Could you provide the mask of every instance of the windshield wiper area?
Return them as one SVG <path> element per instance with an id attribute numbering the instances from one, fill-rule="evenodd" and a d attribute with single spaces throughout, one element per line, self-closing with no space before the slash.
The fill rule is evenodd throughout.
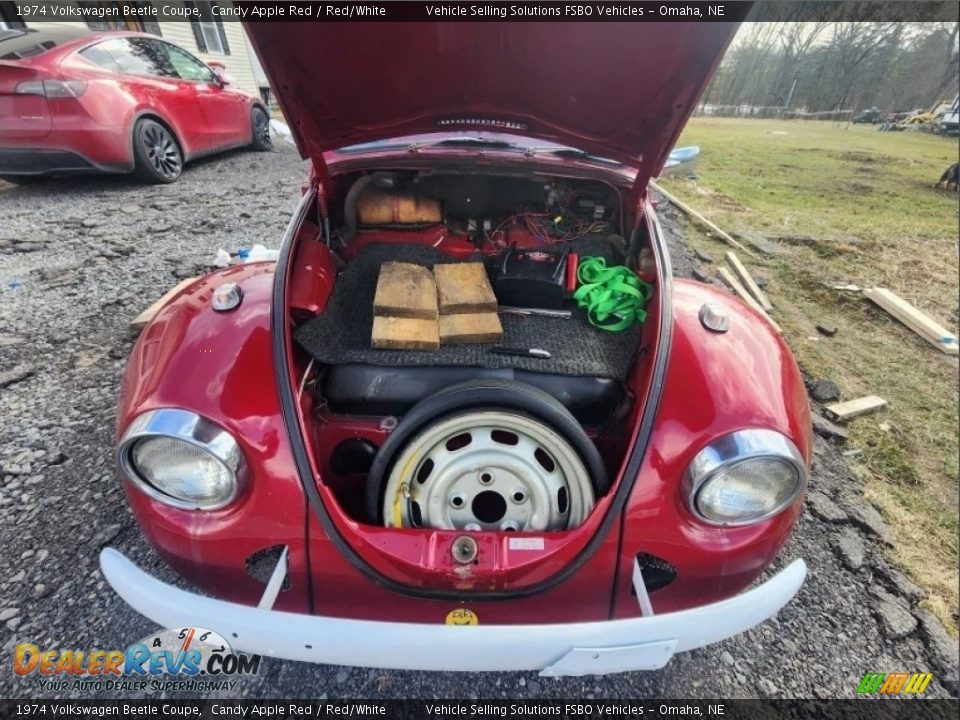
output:
<path id="1" fill-rule="evenodd" d="M 616 160 L 594 155 L 585 151 L 572 148 L 562 148 L 560 149 L 546 149 L 545 151 L 555 156 L 563 158 L 568 158 L 592 161 L 621 167 L 622 163 Z"/>
<path id="2" fill-rule="evenodd" d="M 451 138 L 429 143 L 428 147 L 458 147 L 488 149 L 506 149 L 521 150 L 523 149 L 510 142 L 495 140 L 473 137 L 462 137 L 458 138 Z"/>

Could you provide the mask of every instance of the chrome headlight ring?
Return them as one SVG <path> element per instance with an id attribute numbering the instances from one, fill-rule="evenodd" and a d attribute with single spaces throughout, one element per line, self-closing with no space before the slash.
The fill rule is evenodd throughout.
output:
<path id="1" fill-rule="evenodd" d="M 164 408 L 146 412 L 137 417 L 127 428 L 118 445 L 118 463 L 131 483 L 146 495 L 172 507 L 191 510 L 215 510 L 223 508 L 233 502 L 239 494 L 248 477 L 247 465 L 241 449 L 235 438 L 227 431 L 194 412 L 173 408 Z M 153 438 L 159 438 L 181 442 L 204 453 L 230 475 L 230 486 L 228 492 L 209 503 L 200 503 L 176 497 L 163 491 L 146 479 L 137 467 L 133 454 L 138 443 Z"/>
<path id="2" fill-rule="evenodd" d="M 808 477 L 807 467 L 800 452 L 790 439 L 777 431 L 766 429 L 746 429 L 734 432 L 714 440 L 696 454 L 688 467 L 683 479 L 682 488 L 683 499 L 688 509 L 702 522 L 719 527 L 734 527 L 754 524 L 775 516 L 790 506 L 805 489 Z M 710 482 L 745 464 L 759 461 L 778 462 L 793 471 L 793 486 L 774 506 L 759 514 L 741 519 L 719 519 L 710 517 L 699 507 L 699 499 L 703 491 Z"/>

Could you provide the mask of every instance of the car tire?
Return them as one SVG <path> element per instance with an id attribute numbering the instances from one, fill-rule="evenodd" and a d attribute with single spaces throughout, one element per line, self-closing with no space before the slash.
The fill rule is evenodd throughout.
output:
<path id="1" fill-rule="evenodd" d="M 133 132 L 134 173 L 137 178 L 146 183 L 155 184 L 172 183 L 180 177 L 183 167 L 183 154 L 179 143 L 173 132 L 164 125 L 150 118 L 142 118 L 135 124 Z"/>
<path id="2" fill-rule="evenodd" d="M 47 182 L 50 178 L 49 176 L 41 175 L 0 175 L 0 179 L 9 183 L 19 185 L 35 185 Z"/>
<path id="3" fill-rule="evenodd" d="M 377 452 L 367 477 L 366 497 L 368 517 L 376 524 L 383 524 L 383 496 L 394 461 L 410 440 L 426 427 L 444 418 L 478 408 L 515 411 L 546 424 L 572 446 L 588 470 L 595 494 L 599 497 L 609 489 L 609 479 L 600 453 L 575 418 L 559 401 L 536 387 L 516 381 L 492 379 L 480 381 L 469 381 L 450 386 L 420 401 L 410 409 Z"/>
<path id="4" fill-rule="evenodd" d="M 251 116 L 252 140 L 250 146 L 252 150 L 260 152 L 266 152 L 273 150 L 273 144 L 269 124 L 269 116 L 265 109 L 259 106 L 257 106 L 252 109 Z"/>

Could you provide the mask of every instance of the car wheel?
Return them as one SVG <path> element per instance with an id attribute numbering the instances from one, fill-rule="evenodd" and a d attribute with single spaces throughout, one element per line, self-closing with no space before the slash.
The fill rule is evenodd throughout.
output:
<path id="1" fill-rule="evenodd" d="M 252 132 L 252 141 L 250 146 L 252 150 L 259 151 L 269 151 L 273 149 L 273 144 L 269 124 L 269 117 L 266 111 L 261 107 L 258 106 L 253 109 L 251 114 Z"/>
<path id="2" fill-rule="evenodd" d="M 19 185 L 34 185 L 47 182 L 50 178 L 49 176 L 39 175 L 0 175 L 0 180 Z"/>
<path id="3" fill-rule="evenodd" d="M 133 146 L 135 162 L 134 174 L 142 181 L 153 184 L 174 182 L 182 174 L 183 158 L 179 144 L 172 132 L 159 122 L 149 119 L 140 119 L 135 125 L 133 135 Z"/>
<path id="4" fill-rule="evenodd" d="M 489 380 L 461 383 L 437 392 L 418 403 L 405 415 L 375 456 L 367 480 L 367 511 L 374 522 L 392 527 L 427 527 L 443 529 L 521 531 L 545 531 L 570 529 L 582 523 L 593 508 L 596 497 L 609 489 L 606 471 L 598 450 L 568 410 L 553 397 L 532 386 L 513 381 Z"/>

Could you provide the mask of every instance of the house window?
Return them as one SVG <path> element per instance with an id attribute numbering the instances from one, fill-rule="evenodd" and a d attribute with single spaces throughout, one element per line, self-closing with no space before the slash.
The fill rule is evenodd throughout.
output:
<path id="1" fill-rule="evenodd" d="M 16 7 L 12 1 L 0 1 L 0 31 L 16 29 L 25 27 L 24 22 L 17 17 Z"/>
<path id="2" fill-rule="evenodd" d="M 191 24 L 199 52 L 226 55 L 230 55 L 230 50 L 222 21 L 213 13 L 210 2 L 185 2 L 186 7 L 195 8 L 199 15 L 200 20 L 191 20 Z"/>

